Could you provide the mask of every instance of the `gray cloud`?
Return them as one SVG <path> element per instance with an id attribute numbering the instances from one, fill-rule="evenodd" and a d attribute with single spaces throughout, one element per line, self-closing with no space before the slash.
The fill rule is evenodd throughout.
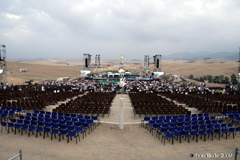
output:
<path id="1" fill-rule="evenodd" d="M 237 52 L 239 45 L 240 29 L 240 2 L 236 0 L 217 0 L 213 1 L 205 0 L 174 0 L 170 1 L 156 0 L 149 1 L 145 0 L 135 0 L 131 1 L 123 0 L 88 0 L 77 1 L 50 0 L 34 1 L 13 0 L 9 1 L 1 1 L 0 12 L 1 25 L 0 26 L 0 43 L 7 45 L 7 57 L 12 58 L 82 58 L 82 54 L 87 52 L 93 55 L 97 54 L 101 54 L 101 58 L 106 59 L 112 58 L 117 59 L 120 55 L 124 55 L 126 59 L 135 58 L 142 58 L 146 54 L 152 55 L 159 54 L 166 55 L 175 52 L 188 51 L 192 52 L 205 51 L 215 52 L 222 51 Z"/>

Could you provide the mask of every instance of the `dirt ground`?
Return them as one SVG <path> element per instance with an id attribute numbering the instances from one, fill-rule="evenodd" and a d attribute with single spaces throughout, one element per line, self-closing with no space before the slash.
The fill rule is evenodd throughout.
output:
<path id="1" fill-rule="evenodd" d="M 8 133 L 4 130 L 0 135 L 0 149 L 1 151 L 0 156 L 2 160 L 10 158 L 15 155 L 22 149 L 24 160 L 75 160 L 79 159 L 110 160 L 123 160 L 127 159 L 134 160 L 143 160 L 150 159 L 154 160 L 161 159 L 177 159 L 181 160 L 194 159 L 196 158 L 196 154 L 200 155 L 215 154 L 219 155 L 219 160 L 222 153 L 223 154 L 232 154 L 232 158 L 223 158 L 226 159 L 233 159 L 234 155 L 234 151 L 236 147 L 239 147 L 240 137 L 238 133 L 234 139 L 230 135 L 227 140 L 223 136 L 219 141 L 218 137 L 213 140 L 209 139 L 205 142 L 200 138 L 197 144 L 196 141 L 191 139 L 189 143 L 182 139 L 182 142 L 174 140 L 174 146 L 167 140 L 165 145 L 154 136 L 153 136 L 145 129 L 140 126 L 140 124 L 125 125 L 123 130 L 118 129 L 118 125 L 103 123 L 89 135 L 83 139 L 76 145 L 75 139 L 68 144 L 66 138 L 60 142 L 58 142 L 58 138 L 51 140 L 49 136 L 44 139 L 40 135 L 37 139 L 32 134 L 29 138 L 25 132 L 21 137 L 21 133 L 17 133 L 15 136 L 13 132 Z M 192 158 L 188 157 L 191 153 L 195 156 Z"/>
<path id="2" fill-rule="evenodd" d="M 218 136 L 214 137 L 213 141 L 207 137 L 206 143 L 202 138 L 197 141 L 190 138 L 190 143 L 183 138 L 181 143 L 174 138 L 174 143 L 172 146 L 172 141 L 166 141 L 165 146 L 161 140 L 156 139 L 156 132 L 152 135 L 149 131 L 141 126 L 141 118 L 138 116 L 134 117 L 130 104 L 129 96 L 118 94 L 113 101 L 110 115 L 103 118 L 100 115 L 101 124 L 92 132 L 83 139 L 80 134 L 81 141 L 76 144 L 76 140 L 74 139 L 68 143 L 66 137 L 60 142 L 58 141 L 58 137 L 51 140 L 50 136 L 43 139 L 43 135 L 37 137 L 36 139 L 31 133 L 30 138 L 24 131 L 22 136 L 18 131 L 16 135 L 10 130 L 9 135 L 4 128 L 2 133 L 0 135 L 0 159 L 3 160 L 8 159 L 19 153 L 19 149 L 23 151 L 23 160 L 76 160 L 80 159 L 99 160 L 144 160 L 148 159 L 155 160 L 161 159 L 165 160 L 172 159 L 185 160 L 190 159 L 196 159 L 197 156 L 207 155 L 208 156 L 218 155 L 219 157 L 213 159 L 221 159 L 222 154 L 227 154 L 232 157 L 226 157 L 223 159 L 233 159 L 234 155 L 234 150 L 240 145 L 240 133 L 236 134 L 234 140 L 232 134 L 226 140 L 225 135 L 218 140 Z M 124 98 L 123 106 L 124 108 L 124 129 L 119 129 L 119 98 Z M 49 110 L 55 106 L 51 106 L 46 108 Z M 188 155 L 193 154 L 193 158 Z"/>

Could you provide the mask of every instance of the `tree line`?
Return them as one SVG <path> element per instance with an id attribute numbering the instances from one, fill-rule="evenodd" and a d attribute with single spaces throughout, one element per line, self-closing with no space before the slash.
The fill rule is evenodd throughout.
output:
<path id="1" fill-rule="evenodd" d="M 192 79 L 197 81 L 204 82 L 206 80 L 208 80 L 209 83 L 214 83 L 229 84 L 237 84 L 238 82 L 236 75 L 234 74 L 231 75 L 230 78 L 226 76 L 222 75 L 216 76 L 209 75 L 205 75 L 202 77 L 196 77 L 195 79 L 194 75 L 191 74 L 189 77 L 189 79 Z"/>

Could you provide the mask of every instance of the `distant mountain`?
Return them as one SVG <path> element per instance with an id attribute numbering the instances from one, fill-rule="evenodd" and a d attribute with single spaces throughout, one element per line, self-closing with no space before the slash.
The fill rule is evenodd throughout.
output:
<path id="1" fill-rule="evenodd" d="M 162 56 L 162 59 L 165 60 L 182 60 L 199 59 L 209 58 L 214 59 L 221 59 L 235 61 L 239 59 L 239 55 L 238 52 L 218 52 L 214 53 L 205 51 L 201 52 L 191 52 L 185 51 L 187 52 L 180 52 L 171 54 L 166 56 Z"/>

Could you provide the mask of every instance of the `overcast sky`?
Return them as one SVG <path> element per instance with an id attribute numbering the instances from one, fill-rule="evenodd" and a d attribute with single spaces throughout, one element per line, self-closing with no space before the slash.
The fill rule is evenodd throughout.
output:
<path id="1" fill-rule="evenodd" d="M 151 57 L 156 54 L 167 55 L 172 53 L 185 51 L 194 52 L 204 51 L 217 52 L 222 51 L 237 52 L 240 45 L 240 0 L 0 0 L 0 44 L 5 44 L 7 51 L 7 58 L 46 58 L 83 59 L 83 53 L 90 53 L 94 58 L 96 54 L 101 54 L 101 59 L 117 59 L 122 55 L 127 59 L 143 59 L 145 54 Z"/>

